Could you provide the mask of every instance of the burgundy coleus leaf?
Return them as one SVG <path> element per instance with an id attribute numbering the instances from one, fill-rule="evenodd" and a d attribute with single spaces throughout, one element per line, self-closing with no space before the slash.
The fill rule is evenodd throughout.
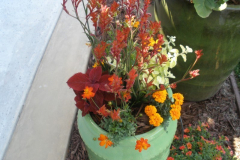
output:
<path id="1" fill-rule="evenodd" d="M 80 91 L 84 90 L 85 86 L 90 84 L 89 79 L 89 77 L 85 74 L 81 73 L 77 73 L 75 74 L 71 77 L 69 79 L 67 82 L 68 86 L 74 90 L 79 91 Z"/>
<path id="2" fill-rule="evenodd" d="M 103 94 L 104 100 L 107 101 L 111 101 L 115 100 L 115 94 L 113 93 L 106 92 L 102 92 Z"/>
<path id="3" fill-rule="evenodd" d="M 91 105 L 90 107 L 89 103 L 85 102 L 87 101 L 81 100 L 76 103 L 77 108 L 79 108 L 82 112 L 82 116 L 84 116 L 90 112 L 91 110 Z"/>
<path id="4" fill-rule="evenodd" d="M 91 70 L 89 74 L 89 79 L 91 83 L 94 83 L 100 80 L 102 73 L 102 68 L 101 67 L 97 67 L 92 69 Z"/>
<path id="5" fill-rule="evenodd" d="M 98 68 L 88 69 L 86 73 L 87 74 L 79 73 L 75 74 L 71 77 L 70 78 L 67 82 L 68 86 L 74 90 L 78 91 L 82 91 L 84 90 L 86 86 L 94 88 L 93 89 L 94 94 L 98 89 L 99 87 L 98 81 L 99 81 L 101 77 L 102 71 L 101 67 L 96 67 Z"/>
<path id="6" fill-rule="evenodd" d="M 109 84 L 110 81 L 108 79 L 112 76 L 110 75 L 106 74 L 102 76 L 99 81 L 99 90 L 104 91 L 110 92 L 109 91 L 111 90 Z"/>
<path id="7" fill-rule="evenodd" d="M 91 110 L 93 113 L 97 113 L 97 111 L 103 104 L 103 98 L 104 100 L 103 94 L 99 91 L 97 91 L 95 95 L 92 99 L 89 99 L 90 104 L 91 108 Z"/>

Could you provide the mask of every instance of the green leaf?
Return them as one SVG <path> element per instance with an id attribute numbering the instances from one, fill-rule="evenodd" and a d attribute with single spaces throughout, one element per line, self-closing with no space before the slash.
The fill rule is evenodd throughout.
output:
<path id="1" fill-rule="evenodd" d="M 194 6 L 198 15 L 203 18 L 205 18 L 209 16 L 212 11 L 213 10 L 209 8 L 211 8 L 211 3 L 209 2 L 206 4 L 210 6 L 206 6 L 205 3 L 206 0 L 193 0 Z M 210 0 L 208 1 L 212 1 L 214 0 Z"/>

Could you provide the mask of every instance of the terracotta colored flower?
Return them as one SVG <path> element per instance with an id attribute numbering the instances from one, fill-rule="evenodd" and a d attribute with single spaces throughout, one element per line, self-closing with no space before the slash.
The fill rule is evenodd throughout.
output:
<path id="1" fill-rule="evenodd" d="M 180 111 L 181 111 L 181 106 L 176 104 L 174 104 L 170 106 L 172 109 L 176 109 Z"/>
<path id="2" fill-rule="evenodd" d="M 110 117 L 111 117 L 113 121 L 116 120 L 120 120 L 121 119 L 120 114 L 120 109 L 119 107 L 117 111 L 115 110 L 110 112 Z"/>
<path id="3" fill-rule="evenodd" d="M 173 89 L 176 89 L 177 86 L 176 83 L 172 83 L 171 85 L 170 83 L 170 87 Z"/>
<path id="4" fill-rule="evenodd" d="M 144 110 L 147 115 L 149 116 L 153 116 L 157 111 L 156 107 L 152 105 L 148 105 L 144 108 L 146 109 Z"/>
<path id="5" fill-rule="evenodd" d="M 156 113 L 155 114 L 149 117 L 150 118 L 149 123 L 154 126 L 156 127 L 161 125 L 160 124 L 163 122 L 163 119 L 160 114 Z"/>
<path id="6" fill-rule="evenodd" d="M 184 101 L 184 96 L 180 93 L 175 93 L 174 92 L 173 97 L 175 100 L 175 104 L 178 105 L 182 105 Z"/>
<path id="7" fill-rule="evenodd" d="M 175 150 L 177 148 L 174 146 L 172 146 L 170 150 Z"/>
<path id="8" fill-rule="evenodd" d="M 192 151 L 189 151 L 185 154 L 188 156 L 190 156 L 192 153 Z"/>
<path id="9" fill-rule="evenodd" d="M 184 134 L 183 137 L 185 139 L 189 138 L 191 137 Z"/>
<path id="10" fill-rule="evenodd" d="M 177 109 L 171 109 L 170 112 L 170 114 L 172 118 L 172 120 L 175 120 L 179 119 L 181 114 L 179 110 Z"/>
<path id="11" fill-rule="evenodd" d="M 197 130 L 200 131 L 201 131 L 201 130 L 200 126 L 197 126 Z"/>
<path id="12" fill-rule="evenodd" d="M 215 160 L 222 160 L 222 157 L 216 157 Z"/>
<path id="13" fill-rule="evenodd" d="M 146 150 L 151 146 L 148 142 L 148 139 L 141 138 L 141 139 L 136 141 L 136 143 L 135 150 L 139 150 L 139 153 L 140 151 L 141 153 L 142 149 Z"/>
<path id="14" fill-rule="evenodd" d="M 189 133 L 190 131 L 187 127 L 185 130 L 184 128 L 184 133 Z"/>
<path id="15" fill-rule="evenodd" d="M 109 114 L 109 112 L 106 108 L 104 104 L 97 112 L 99 114 L 105 117 L 107 117 Z"/>
<path id="16" fill-rule="evenodd" d="M 106 149 L 108 146 L 112 146 L 113 142 L 112 144 L 112 140 L 111 142 L 106 135 L 100 134 L 100 137 L 97 139 L 102 142 L 99 143 L 100 146 L 104 146 L 104 144 Z"/>
<path id="17" fill-rule="evenodd" d="M 196 50 L 195 53 L 198 60 L 202 55 L 203 55 L 202 50 Z"/>
<path id="18" fill-rule="evenodd" d="M 189 73 L 191 78 L 195 78 L 195 77 L 200 75 L 199 72 L 201 70 L 198 69 L 196 70 L 190 71 Z"/>
<path id="19" fill-rule="evenodd" d="M 174 134 L 174 139 L 180 140 L 179 139 L 179 137 L 175 135 Z"/>
<path id="20" fill-rule="evenodd" d="M 167 95 L 167 91 L 165 90 L 161 90 L 163 91 L 156 91 L 155 94 L 154 92 L 152 96 L 155 100 L 156 101 L 160 103 L 164 103 L 164 102 L 166 99 Z"/>
<path id="21" fill-rule="evenodd" d="M 184 150 L 185 148 L 184 144 L 183 146 L 180 146 L 179 148 L 180 150 Z"/>
<path id="22" fill-rule="evenodd" d="M 167 160 L 174 160 L 174 158 L 172 157 L 168 157 Z"/>
<path id="23" fill-rule="evenodd" d="M 188 149 L 192 149 L 192 144 L 189 142 L 186 144 Z"/>
<path id="24" fill-rule="evenodd" d="M 84 90 L 84 93 L 82 95 L 83 98 L 85 98 L 89 99 L 95 96 L 95 93 L 91 91 L 93 91 L 93 88 L 91 87 L 86 86 Z"/>
<path id="25" fill-rule="evenodd" d="M 225 137 L 225 140 L 228 141 L 229 141 L 229 139 L 226 135 Z"/>

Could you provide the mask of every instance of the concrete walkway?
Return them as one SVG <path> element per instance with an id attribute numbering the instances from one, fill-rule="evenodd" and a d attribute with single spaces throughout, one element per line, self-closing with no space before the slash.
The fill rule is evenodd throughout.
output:
<path id="1" fill-rule="evenodd" d="M 87 40 L 78 22 L 74 19 L 70 17 L 64 12 L 62 12 L 46 49 L 44 55 L 38 68 L 32 84 L 25 100 L 19 119 L 3 159 L 6 160 L 64 160 L 67 148 L 72 125 L 76 110 L 73 91 L 67 86 L 66 82 L 75 72 L 85 72 L 90 50 L 85 44 Z M 83 14 L 83 9 L 79 9 L 80 14 Z M 11 89 L 13 93 L 17 90 Z"/>

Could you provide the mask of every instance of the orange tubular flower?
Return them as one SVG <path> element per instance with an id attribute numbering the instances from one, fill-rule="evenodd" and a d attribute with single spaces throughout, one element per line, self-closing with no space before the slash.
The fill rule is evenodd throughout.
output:
<path id="1" fill-rule="evenodd" d="M 149 105 L 145 107 L 145 113 L 149 116 L 153 116 L 157 111 L 156 107 L 152 105 Z"/>
<path id="2" fill-rule="evenodd" d="M 141 138 L 141 139 L 136 141 L 136 143 L 135 150 L 139 150 L 140 153 L 142 150 L 142 149 L 147 150 L 150 146 L 149 142 L 148 144 L 148 139 Z"/>
<path id="3" fill-rule="evenodd" d="M 100 146 L 104 146 L 104 144 L 106 149 L 108 146 L 112 146 L 113 142 L 112 144 L 112 141 L 109 140 L 108 137 L 102 134 L 99 135 L 101 136 L 97 139 L 102 142 L 99 143 Z"/>
<path id="4" fill-rule="evenodd" d="M 85 98 L 89 99 L 95 96 L 95 93 L 91 91 L 94 89 L 91 87 L 86 86 L 84 90 L 84 93 L 82 95 L 83 98 Z"/>

